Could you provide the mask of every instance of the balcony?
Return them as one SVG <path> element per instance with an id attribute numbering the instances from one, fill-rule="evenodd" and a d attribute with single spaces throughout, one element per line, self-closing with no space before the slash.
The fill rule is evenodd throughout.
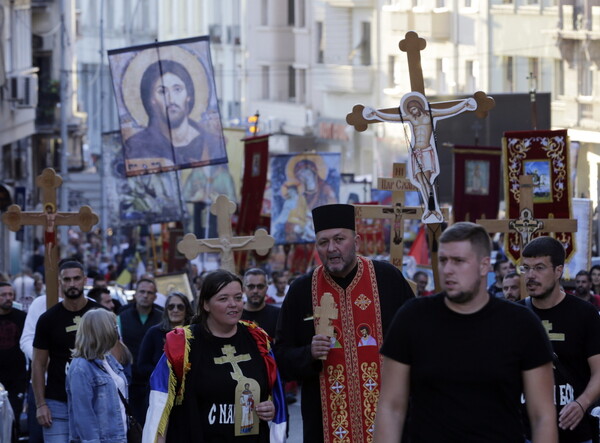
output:
<path id="1" fill-rule="evenodd" d="M 325 65 L 324 67 L 315 69 L 315 77 L 324 79 L 320 86 L 324 90 L 330 92 L 359 93 L 368 93 L 372 92 L 373 75 L 372 68 L 368 66 L 336 65 Z"/>
<path id="2" fill-rule="evenodd" d="M 445 8 L 436 8 L 427 10 L 415 7 L 417 8 L 413 8 L 414 26 L 413 30 L 417 32 L 421 37 L 434 39 L 435 40 L 448 40 L 451 36 L 451 11 Z"/>

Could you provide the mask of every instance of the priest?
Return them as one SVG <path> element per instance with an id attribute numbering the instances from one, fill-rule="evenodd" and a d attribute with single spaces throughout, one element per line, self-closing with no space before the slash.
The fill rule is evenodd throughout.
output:
<path id="1" fill-rule="evenodd" d="M 381 358 L 379 350 L 386 332 L 397 310 L 405 301 L 414 296 L 401 271 L 386 262 L 372 260 L 357 255 L 360 238 L 355 231 L 354 205 L 332 204 L 314 208 L 312 212 L 316 238 L 316 248 L 322 265 L 293 282 L 283 303 L 277 327 L 275 350 L 278 366 L 285 379 L 302 381 L 302 406 L 304 442 L 346 442 L 360 443 L 372 440 L 376 407 L 380 389 Z M 334 305 L 326 310 L 320 304 L 324 293 L 333 294 Z M 332 332 L 331 336 L 315 333 L 315 323 L 327 325 Z M 364 341 L 364 331 L 368 331 L 369 339 Z"/>

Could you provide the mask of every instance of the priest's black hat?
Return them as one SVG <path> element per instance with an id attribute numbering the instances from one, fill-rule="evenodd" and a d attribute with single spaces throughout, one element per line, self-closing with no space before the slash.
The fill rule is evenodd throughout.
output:
<path id="1" fill-rule="evenodd" d="M 315 230 L 315 233 L 328 229 L 343 228 L 355 231 L 355 209 L 353 205 L 345 204 L 331 204 L 317 207 L 312 210 L 313 222 Z"/>

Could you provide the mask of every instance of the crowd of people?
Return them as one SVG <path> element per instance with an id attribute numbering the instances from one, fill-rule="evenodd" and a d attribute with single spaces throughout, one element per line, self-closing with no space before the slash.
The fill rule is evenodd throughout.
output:
<path id="1" fill-rule="evenodd" d="M 438 242 L 440 292 L 427 291 L 429 275 L 421 270 L 412 275 L 415 293 L 401 271 L 388 263 L 357 255 L 360 238 L 355 232 L 354 206 L 333 204 L 316 207 L 312 212 L 319 266 L 296 278 L 283 271 L 271 273 L 252 267 L 237 275 L 222 269 L 190 276 L 193 295 L 178 287 L 162 295 L 152 274 L 141 274 L 135 281 L 133 299 L 124 303 L 113 296 L 110 272 L 89 275 L 81 262 L 71 257 L 58 263 L 59 302 L 47 310 L 43 279 L 27 270 L 14 278 L 0 274 L 0 377 L 17 419 L 27 403 L 28 428 L 19 430 L 16 419 L 13 437 L 26 432 L 30 442 L 127 442 L 135 421 L 143 428 L 143 442 L 283 442 L 288 434 L 301 432 L 288 425 L 288 404 L 295 401 L 298 384 L 301 390 L 302 435 L 305 442 L 537 442 L 598 442 L 597 406 L 600 396 L 600 265 L 579 272 L 571 282 L 562 281 L 566 254 L 562 245 L 551 237 L 538 237 L 523 248 L 520 269 L 498 256 L 492 264 L 492 243 L 484 227 L 463 221 L 446 228 Z M 487 276 L 492 269 L 496 280 L 488 287 Z"/>

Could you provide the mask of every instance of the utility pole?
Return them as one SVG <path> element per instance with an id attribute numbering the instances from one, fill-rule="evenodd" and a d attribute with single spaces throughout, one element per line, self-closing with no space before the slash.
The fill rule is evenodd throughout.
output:
<path id="1" fill-rule="evenodd" d="M 99 131 L 100 153 L 100 166 L 99 174 L 101 179 L 101 183 L 105 183 L 106 175 L 108 168 L 108 154 L 105 150 L 103 141 L 104 109 L 104 98 L 105 94 L 104 87 L 104 9 L 105 0 L 100 0 L 100 24 L 99 37 L 100 43 L 99 82 L 100 105 L 99 114 Z M 101 185 L 101 231 L 102 253 L 107 253 L 107 224 L 108 212 L 107 195 L 105 186 Z"/>

